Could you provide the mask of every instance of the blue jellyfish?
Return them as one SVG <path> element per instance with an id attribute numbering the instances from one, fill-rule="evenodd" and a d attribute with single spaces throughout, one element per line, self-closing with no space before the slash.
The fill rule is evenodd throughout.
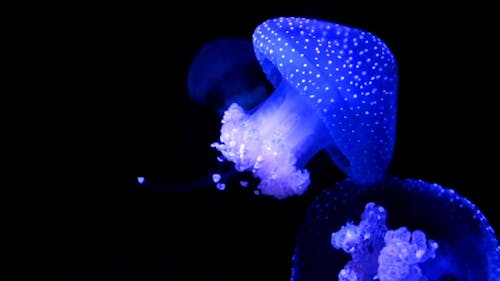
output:
<path id="1" fill-rule="evenodd" d="M 452 280 L 473 281 L 492 281 L 500 280 L 500 249 L 496 235 L 485 216 L 472 202 L 456 193 L 453 189 L 446 188 L 438 184 L 412 179 L 402 179 L 392 176 L 386 176 L 383 180 L 372 186 L 360 188 L 352 179 L 346 179 L 329 188 L 323 190 L 308 209 L 304 220 L 297 234 L 296 246 L 293 256 L 292 281 L 316 280 L 351 280 L 366 281 L 370 280 L 393 281 L 423 280 L 436 281 Z"/>
<path id="2" fill-rule="evenodd" d="M 212 144 L 222 155 L 226 161 L 233 162 L 238 171 L 251 171 L 259 181 L 258 189 L 260 193 L 282 199 L 290 196 L 303 194 L 310 183 L 309 171 L 304 167 L 318 151 L 326 150 L 335 164 L 354 181 L 361 185 L 369 185 L 377 182 L 383 177 L 392 158 L 395 140 L 398 73 L 395 59 L 389 48 L 381 39 L 366 31 L 315 19 L 292 17 L 281 17 L 265 21 L 256 28 L 253 35 L 253 44 L 256 56 L 267 78 L 275 89 L 269 98 L 251 110 L 246 110 L 234 102 L 224 113 L 219 141 Z"/>
<path id="3" fill-rule="evenodd" d="M 197 53 L 194 57 L 189 67 L 187 81 L 187 88 L 190 99 L 197 103 L 212 106 L 220 116 L 232 103 L 236 102 L 246 109 L 252 108 L 270 95 L 271 87 L 264 75 L 255 56 L 251 40 L 235 37 L 224 37 L 222 38 L 217 38 L 207 42 Z"/>

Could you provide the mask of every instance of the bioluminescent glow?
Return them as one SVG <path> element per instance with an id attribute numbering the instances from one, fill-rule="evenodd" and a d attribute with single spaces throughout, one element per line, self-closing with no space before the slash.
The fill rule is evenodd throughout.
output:
<path id="1" fill-rule="evenodd" d="M 135 179 L 139 185 L 154 189 L 159 191 L 166 192 L 186 192 L 200 189 L 210 187 L 213 183 L 217 184 L 217 188 L 222 189 L 224 188 L 219 188 L 225 184 L 221 183 L 217 183 L 214 180 L 214 176 L 208 175 L 198 179 L 184 183 L 173 184 L 169 184 L 159 183 L 140 176 Z M 235 172 L 230 171 L 218 177 L 226 179 L 230 178 Z"/>
<path id="2" fill-rule="evenodd" d="M 143 177 L 139 177 L 141 176 L 137 177 L 137 180 L 139 184 L 144 184 L 145 182 L 145 178 Z"/>
<path id="3" fill-rule="evenodd" d="M 408 280 L 426 280 L 420 268 L 419 264 L 435 257 L 438 244 L 431 240 L 427 240 L 425 233 L 419 230 L 411 231 L 403 226 L 393 230 L 389 230 L 386 225 L 387 211 L 381 206 L 377 206 L 373 201 L 366 204 L 359 225 L 349 222 L 337 231 L 332 233 L 331 244 L 336 249 L 341 249 L 353 257 L 338 274 L 338 280 L 348 281 L 359 280 L 399 281 Z"/>
<path id="4" fill-rule="evenodd" d="M 326 149 L 337 166 L 354 181 L 361 185 L 370 185 L 381 179 L 391 161 L 395 140 L 398 74 L 396 62 L 390 50 L 382 40 L 369 32 L 320 20 L 294 17 L 282 17 L 265 21 L 256 28 L 253 35 L 253 44 L 256 56 L 265 74 L 275 90 L 268 99 L 252 111 L 247 111 L 235 102 L 227 109 L 223 116 L 220 141 L 212 145 L 229 161 L 234 162 L 237 171 L 251 171 L 260 181 L 258 188 L 262 194 L 275 196 L 280 199 L 290 196 L 303 194 L 310 183 L 309 173 L 304 167 L 319 150 Z"/>
<path id="5" fill-rule="evenodd" d="M 394 280 L 422 280 L 415 277 L 420 274 L 430 281 L 449 280 L 488 281 L 500 280 L 500 249 L 496 235 L 485 216 L 472 202 L 456 193 L 454 190 L 420 180 L 407 179 L 388 176 L 375 185 L 361 188 L 350 179 L 346 179 L 323 191 L 310 207 L 298 232 L 293 258 L 292 281 L 354 280 L 363 281 L 374 280 L 375 274 L 381 281 Z M 352 223 L 358 220 L 360 213 L 364 213 L 358 226 Z M 397 276 L 406 272 L 411 274 L 403 278 Z M 411 257 L 407 256 L 405 260 L 401 260 L 406 254 L 415 252 Z"/>
<path id="6" fill-rule="evenodd" d="M 271 93 L 271 88 L 260 68 L 257 60 L 255 56 L 251 40 L 234 37 L 229 37 L 225 38 L 218 38 L 207 42 L 197 53 L 194 57 L 189 67 L 187 81 L 187 86 L 189 97 L 195 102 L 212 106 L 221 116 L 231 103 L 236 102 L 246 109 L 252 108 L 264 100 Z"/>

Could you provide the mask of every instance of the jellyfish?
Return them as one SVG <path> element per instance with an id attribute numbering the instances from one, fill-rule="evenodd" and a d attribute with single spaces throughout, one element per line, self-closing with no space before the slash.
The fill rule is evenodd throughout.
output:
<path id="1" fill-rule="evenodd" d="M 264 73 L 274 88 L 274 92 L 263 102 L 251 110 L 246 110 L 236 103 L 231 104 L 222 117 L 220 140 L 212 144 L 222 155 L 225 161 L 233 162 L 238 171 L 251 171 L 259 181 L 257 188 L 261 194 L 273 196 L 280 199 L 303 194 L 310 183 L 310 177 L 305 165 L 320 151 L 326 151 L 337 167 L 359 185 L 369 185 L 377 182 L 384 176 L 392 157 L 395 139 L 398 73 L 395 59 L 388 46 L 378 37 L 366 31 L 321 20 L 297 17 L 281 17 L 268 20 L 257 26 L 253 34 L 253 44 L 256 56 Z"/>
<path id="2" fill-rule="evenodd" d="M 315 280 L 365 280 L 398 281 L 418 280 L 441 281 L 447 280 L 486 281 L 500 280 L 500 249 L 497 236 L 483 213 L 469 200 L 450 188 L 416 179 L 403 179 L 394 176 L 386 175 L 383 180 L 372 186 L 361 188 L 351 179 L 347 178 L 326 189 L 316 198 L 308 209 L 296 237 L 296 246 L 293 254 L 292 281 Z"/>
<path id="3" fill-rule="evenodd" d="M 259 64 L 255 56 L 251 40 L 235 37 L 224 37 L 211 40 L 204 44 L 194 57 L 188 69 L 187 84 L 188 94 L 191 100 L 197 103 L 207 105 L 215 109 L 217 113 L 221 116 L 231 103 L 236 102 L 246 109 L 253 108 L 270 94 L 271 90 L 271 86 L 260 69 Z"/>

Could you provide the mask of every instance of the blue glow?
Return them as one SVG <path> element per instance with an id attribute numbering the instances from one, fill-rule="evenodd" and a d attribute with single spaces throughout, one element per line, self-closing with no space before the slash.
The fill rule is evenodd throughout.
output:
<path id="1" fill-rule="evenodd" d="M 427 240 L 425 233 L 420 230 L 416 230 L 412 232 L 403 226 L 395 230 L 389 230 L 386 225 L 387 212 L 382 206 L 378 206 L 372 202 L 368 202 L 365 207 L 359 225 L 349 222 L 331 235 L 331 244 L 336 249 L 342 249 L 353 257 L 338 274 L 339 280 L 343 281 L 362 280 L 379 280 L 383 281 L 426 280 L 419 265 L 435 257 L 436 251 L 439 247 L 437 243 L 431 240 Z"/>
<path id="2" fill-rule="evenodd" d="M 218 190 L 225 190 L 226 186 L 226 184 L 222 183 L 217 183 L 216 186 Z"/>
<path id="3" fill-rule="evenodd" d="M 424 241 L 422 237 L 428 237 L 427 246 L 432 248 L 435 242 L 437 247 L 433 256 L 432 251 L 419 257 L 429 259 L 420 261 L 417 268 L 413 262 L 413 276 L 419 270 L 429 281 L 450 280 L 489 281 L 500 280 L 500 249 L 496 235 L 485 216 L 472 202 L 456 193 L 454 190 L 420 180 L 406 179 L 388 176 L 377 185 L 361 188 L 349 178 L 324 191 L 309 208 L 298 233 L 293 259 L 292 281 L 313 280 L 337 280 L 340 273 L 353 274 L 353 271 L 342 271 L 346 265 L 356 264 L 356 275 L 366 277 L 356 280 L 373 280 L 374 273 L 390 272 L 383 268 L 385 259 L 393 260 L 394 241 L 400 239 L 398 249 L 408 240 L 409 231 L 399 229 L 403 226 L 412 231 L 419 230 L 414 241 Z M 370 221 L 365 212 L 362 218 L 365 228 L 371 226 L 373 230 L 367 231 L 379 241 L 384 232 L 385 244 L 375 243 L 369 247 L 356 249 L 356 231 L 362 229 L 353 225 L 370 201 L 385 208 L 379 215 L 381 220 Z M 354 234 L 347 240 L 342 238 L 342 227 Z M 384 221 L 388 229 L 398 229 L 388 240 Z M 336 235 L 341 237 L 337 241 L 337 247 L 332 247 L 332 238 Z M 395 269 L 406 268 L 402 263 L 391 263 Z M 418 279 L 392 279 L 385 277 L 385 280 L 420 280 Z M 343 246 L 342 242 L 346 242 L 343 251 L 337 249 Z M 372 209 L 372 214 L 377 214 L 377 209 Z M 348 255 L 344 250 L 353 249 Z"/>
<path id="4" fill-rule="evenodd" d="M 143 184 L 145 180 L 145 178 L 143 177 L 137 177 L 137 180 L 139 184 Z"/>
<path id="5" fill-rule="evenodd" d="M 137 177 L 137 181 L 139 185 L 149 188 L 164 192 L 187 192 L 204 188 L 211 186 L 214 182 L 214 175 L 207 175 L 196 180 L 184 183 L 170 184 L 158 183 L 144 177 Z M 219 175 L 219 179 L 226 178 L 230 178 L 234 172 L 230 171 L 223 175 Z"/>
<path id="6" fill-rule="evenodd" d="M 218 183 L 220 181 L 221 177 L 221 175 L 216 173 L 212 175 L 212 179 L 214 183 Z"/>
<path id="7" fill-rule="evenodd" d="M 251 40 L 248 39 L 227 37 L 229 38 L 219 38 L 208 42 L 200 49 L 191 62 L 188 73 L 187 82 L 188 93 L 190 98 L 197 103 L 209 105 L 214 107 L 221 116 L 231 103 L 236 102 L 246 109 L 253 108 L 270 94 L 270 87 L 263 74 L 255 57 Z"/>
<path id="8" fill-rule="evenodd" d="M 279 199 L 304 193 L 309 184 L 309 173 L 304 167 L 312 157 L 321 150 L 327 150 L 335 164 L 356 183 L 366 186 L 375 183 L 383 177 L 392 158 L 395 141 L 398 73 L 395 60 L 391 52 L 381 39 L 365 31 L 315 19 L 283 17 L 268 20 L 258 26 L 253 33 L 253 44 L 256 56 L 266 76 L 275 89 L 271 96 L 250 112 L 235 103 L 226 110 L 222 122 L 220 141 L 211 145 L 221 152 L 225 159 L 234 163 L 238 171 L 251 171 L 260 181 L 259 188 L 262 194 L 274 196 Z"/>

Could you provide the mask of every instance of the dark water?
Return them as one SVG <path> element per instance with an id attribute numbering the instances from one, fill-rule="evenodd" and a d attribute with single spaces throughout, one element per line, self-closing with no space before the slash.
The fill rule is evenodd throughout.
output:
<path id="1" fill-rule="evenodd" d="M 136 185 L 135 177 L 142 174 L 163 184 L 181 184 L 198 179 L 217 170 L 216 152 L 208 146 L 218 138 L 220 116 L 209 107 L 192 103 L 187 94 L 186 77 L 191 60 L 203 43 L 221 36 L 251 37 L 254 28 L 267 18 L 294 15 L 320 18 L 364 29 L 376 34 L 390 46 L 399 64 L 400 77 L 397 142 L 390 170 L 393 175 L 435 182 L 453 188 L 476 204 L 497 230 L 500 226 L 494 193 L 499 186 L 500 162 L 495 105 L 493 101 L 495 79 L 489 67 L 494 64 L 489 9 L 476 6 L 453 7 L 459 12 L 424 4 L 394 7 L 384 4 L 365 5 L 311 1 L 292 4 L 287 1 L 250 1 L 228 5 L 211 1 L 204 4 L 214 10 L 197 17 L 194 2 L 187 9 L 166 5 L 127 4 L 54 7 L 24 7 L 10 27 L 16 37 L 16 66 L 9 73 L 21 73 L 9 102 L 5 102 L 7 127 L 3 134 L 6 164 L 2 200 L 2 232 L 7 234 L 0 254 L 5 260 L 4 266 L 22 281 L 47 276 L 57 280 L 289 280 L 296 232 L 309 204 L 321 190 L 342 179 L 343 175 L 321 153 L 310 164 L 312 183 L 304 197 L 280 201 L 265 197 L 256 197 L 248 190 L 235 185 L 219 192 L 214 186 L 185 192 L 162 192 Z"/>

